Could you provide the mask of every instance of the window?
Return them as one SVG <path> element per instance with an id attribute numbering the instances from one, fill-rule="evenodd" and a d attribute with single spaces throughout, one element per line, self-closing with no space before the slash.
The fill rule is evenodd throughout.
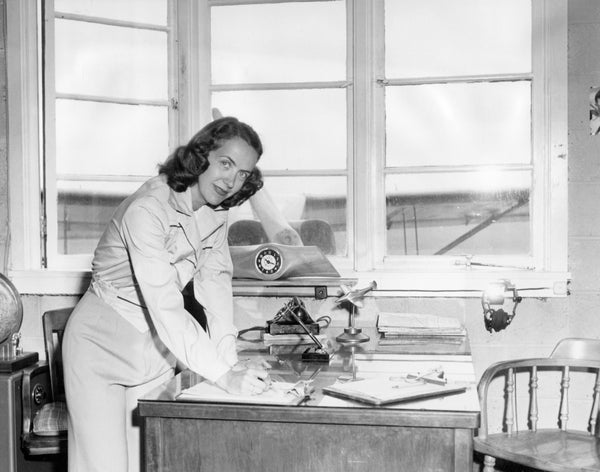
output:
<path id="1" fill-rule="evenodd" d="M 8 50 L 9 70 L 29 71 L 27 77 L 41 77 L 43 56 L 45 83 L 29 80 L 17 88 L 19 74 L 10 74 L 9 96 L 13 98 L 9 118 L 28 131 L 11 143 L 10 154 L 33 156 L 12 171 L 10 182 L 43 182 L 45 205 L 41 206 L 34 186 L 11 187 L 11 209 L 16 199 L 26 204 L 22 215 L 11 211 L 13 272 L 37 281 L 36 268 L 71 270 L 74 280 L 89 264 L 90 253 L 113 207 L 142 180 L 155 173 L 155 165 L 211 118 L 211 108 L 253 124 L 262 137 L 266 148 L 260 163 L 269 192 L 288 220 L 325 219 L 335 234 L 330 257 L 343 275 L 376 279 L 383 290 L 402 294 L 478 292 L 488 281 L 508 277 L 520 287 L 533 287 L 535 296 L 565 295 L 566 271 L 566 9 L 559 1 L 403 0 L 233 1 L 152 0 L 139 9 L 139 2 L 60 0 L 41 2 L 8 2 L 8 14 L 23 27 L 18 44 Z M 30 46 L 41 53 L 42 38 L 35 33 L 45 23 L 45 56 L 28 53 Z M 232 212 L 232 220 L 254 217 L 248 205 Z M 43 114 L 36 97 L 44 96 Z"/>
<path id="2" fill-rule="evenodd" d="M 523 267 L 535 266 L 531 259 L 534 247 L 530 229 L 533 223 L 530 197 L 533 185 L 534 156 L 532 150 L 532 87 L 537 86 L 539 72 L 532 69 L 532 2 L 516 0 L 501 2 L 470 0 L 447 2 L 437 0 L 397 2 L 386 0 L 383 65 L 377 73 L 385 109 L 385 153 L 384 157 L 386 256 L 407 255 L 471 255 L 479 261 L 495 256 L 515 256 Z"/>
<path id="3" fill-rule="evenodd" d="M 259 165 L 265 175 L 265 185 L 287 220 L 322 219 L 329 223 L 335 236 L 334 255 L 344 257 L 347 253 L 347 213 L 346 196 L 349 182 L 347 157 L 348 139 L 348 86 L 346 50 L 346 7 L 343 1 L 229 5 L 225 2 L 216 3 L 210 9 L 210 25 L 205 25 L 211 32 L 210 50 L 206 50 L 202 62 L 211 63 L 211 104 L 223 114 L 236 116 L 252 124 L 260 133 L 266 147 Z M 234 219 L 239 217 L 235 213 L 248 216 L 251 212 L 242 208 L 232 215 Z"/>
<path id="4" fill-rule="evenodd" d="M 44 33 L 45 43 L 44 124 L 45 128 L 44 155 L 44 172 L 47 237 L 45 248 L 48 267 L 89 267 L 89 257 L 115 207 L 145 180 L 156 173 L 156 166 L 169 154 L 169 115 L 175 92 L 168 82 L 169 29 L 167 23 L 168 0 L 122 2 L 107 0 L 101 2 L 74 0 L 56 0 L 43 3 L 46 29 Z"/>

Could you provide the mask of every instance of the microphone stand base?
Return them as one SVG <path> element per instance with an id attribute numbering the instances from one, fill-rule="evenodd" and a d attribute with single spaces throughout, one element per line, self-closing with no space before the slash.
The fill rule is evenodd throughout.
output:
<path id="1" fill-rule="evenodd" d="M 369 341 L 370 337 L 362 332 L 361 328 L 349 327 L 344 329 L 344 333 L 341 334 L 336 337 L 336 341 L 342 344 L 356 344 L 365 342 Z"/>

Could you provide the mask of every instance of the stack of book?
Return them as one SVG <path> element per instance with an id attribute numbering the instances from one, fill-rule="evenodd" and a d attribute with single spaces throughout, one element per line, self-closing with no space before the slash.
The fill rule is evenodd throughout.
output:
<path id="1" fill-rule="evenodd" d="M 396 344 L 404 342 L 426 342 L 438 340 L 442 340 L 445 342 L 454 341 L 458 343 L 462 342 L 462 338 L 466 335 L 466 331 L 464 327 L 456 318 L 426 314 L 404 313 L 391 313 L 383 312 L 378 315 L 377 328 L 381 335 L 380 344 Z"/>
<path id="2" fill-rule="evenodd" d="M 265 345 L 287 345 L 310 344 L 316 344 L 312 338 L 307 334 L 298 334 L 294 333 L 286 334 L 278 334 L 272 335 L 268 333 L 264 333 L 262 336 L 262 339 Z M 327 343 L 327 336 L 324 334 L 314 334 L 313 336 L 318 339 L 322 343 Z"/>

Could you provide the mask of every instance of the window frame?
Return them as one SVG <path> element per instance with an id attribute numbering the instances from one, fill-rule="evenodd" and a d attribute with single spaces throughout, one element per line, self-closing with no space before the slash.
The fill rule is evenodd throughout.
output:
<path id="1" fill-rule="evenodd" d="M 478 266 L 466 257 L 462 266 L 456 257 L 404 256 L 384 259 L 385 205 L 380 205 L 374 213 L 370 201 L 385 201 L 382 185 L 378 185 L 379 176 L 383 176 L 384 132 L 383 114 L 375 112 L 383 106 L 383 96 L 372 83 L 373 68 L 382 68 L 383 52 L 376 47 L 382 40 L 383 31 L 377 22 L 382 20 L 383 0 L 369 2 L 348 0 L 348 67 L 354 93 L 348 93 L 348 130 L 349 188 L 353 189 L 348 196 L 348 251 L 354 261 L 354 266 L 338 258 L 331 258 L 344 277 L 363 281 L 375 279 L 380 287 L 374 295 L 479 297 L 488 283 L 501 279 L 510 279 L 524 296 L 543 297 L 566 296 L 569 277 L 567 270 L 567 7 L 561 0 L 533 0 L 533 69 L 543 71 L 543 80 L 533 81 L 533 138 L 534 178 L 532 214 L 537 215 L 532 223 L 535 270 Z M 10 275 L 21 293 L 50 294 L 79 294 L 85 290 L 89 281 L 89 271 L 44 269 L 42 262 L 43 211 L 38 191 L 41 180 L 41 85 L 38 80 L 41 63 L 38 53 L 42 41 L 37 32 L 40 20 L 39 0 L 6 0 L 7 32 L 9 179 Z M 171 14 L 177 19 L 172 26 L 177 37 L 177 49 L 172 49 L 170 69 L 180 71 L 172 80 L 178 91 L 177 118 L 170 129 L 176 140 L 185 141 L 202 124 L 210 120 L 210 69 L 201 65 L 210 41 L 210 29 L 198 26 L 209 17 L 210 4 L 265 3 L 259 0 L 234 1 L 210 0 L 172 0 Z M 266 290 L 267 283 L 235 292 L 246 294 L 281 294 L 282 289 Z M 364 176 L 364 185 L 355 185 L 354 174 Z M 353 68 L 354 61 L 368 64 L 363 68 Z M 376 156 L 376 159 L 361 159 L 360 156 Z"/>
<path id="2" fill-rule="evenodd" d="M 515 264 L 507 257 L 407 256 L 385 256 L 385 205 L 377 209 L 375 227 L 379 233 L 369 246 L 374 248 L 374 259 L 369 262 L 374 274 L 391 279 L 399 286 L 415 287 L 409 293 L 416 296 L 430 292 L 432 286 L 443 294 L 443 289 L 458 290 L 462 287 L 474 290 L 494 280 L 509 279 L 518 287 L 530 289 L 529 296 L 563 296 L 567 294 L 567 285 L 570 275 L 567 271 L 567 230 L 568 224 L 567 195 L 567 5 L 555 0 L 532 0 L 532 159 L 533 163 L 532 216 L 532 257 L 524 265 L 522 260 Z M 377 155 L 377 175 L 385 176 L 385 151 L 382 144 L 385 138 L 385 125 L 383 113 L 374 113 L 376 119 L 375 140 L 378 144 L 371 149 L 371 155 Z M 382 86 L 375 86 L 373 107 L 384 107 L 383 86 L 385 79 L 383 49 L 374 47 L 376 69 L 375 81 Z M 373 0 L 373 21 L 383 22 L 383 0 Z M 357 199 L 358 212 L 366 216 L 370 210 L 367 199 Z M 384 187 L 379 185 L 376 201 L 385 202 Z M 382 36 L 374 36 L 379 45 L 383 44 Z M 532 270 L 517 269 L 513 266 L 536 268 Z M 377 35 L 383 35 L 383 28 L 379 27 Z M 476 261 L 487 265 L 476 266 Z M 552 33 L 547 29 L 552 24 Z M 366 271 L 370 267 L 367 259 Z M 457 271 L 457 265 L 464 268 Z"/>
<path id="3" fill-rule="evenodd" d="M 178 125 L 178 82 L 172 71 L 177 69 L 175 62 L 178 58 L 175 37 L 178 29 L 165 26 L 139 22 L 109 19 L 55 11 L 54 0 L 43 0 L 43 10 L 40 14 L 43 19 L 46 37 L 54 38 L 55 19 L 75 21 L 87 24 L 115 27 L 125 27 L 135 30 L 157 31 L 165 33 L 167 38 L 168 73 L 168 87 L 166 100 L 147 100 L 84 95 L 76 93 L 47 92 L 55 89 L 54 60 L 55 56 L 54 41 L 45 40 L 44 56 L 42 62 L 45 66 L 44 71 L 43 114 L 51 119 L 45 119 L 42 124 L 44 131 L 43 155 L 44 163 L 41 170 L 42 194 L 46 208 L 41 217 L 45 228 L 43 232 L 46 242 L 42 246 L 42 266 L 60 269 L 75 270 L 91 266 L 92 254 L 59 254 L 58 249 L 58 218 L 47 218 L 47 215 L 59 215 L 57 182 L 59 177 L 68 179 L 72 176 L 60 176 L 56 171 L 56 127 L 55 112 L 57 99 L 66 99 L 124 105 L 147 105 L 167 108 L 169 149 L 179 142 Z M 175 18 L 176 12 L 174 0 L 167 0 L 167 18 Z M 147 177 L 137 177 L 141 184 Z"/>

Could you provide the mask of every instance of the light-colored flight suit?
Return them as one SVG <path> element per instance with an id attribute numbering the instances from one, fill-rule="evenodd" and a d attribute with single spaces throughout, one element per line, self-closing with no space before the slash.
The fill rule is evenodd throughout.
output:
<path id="1" fill-rule="evenodd" d="M 227 211 L 204 206 L 193 212 L 190 191 L 179 193 L 172 191 L 162 175 L 151 179 L 119 206 L 98 243 L 93 259 L 91 285 L 69 319 L 63 341 L 64 378 L 69 416 L 69 472 L 115 472 L 139 470 L 139 440 L 133 412 L 141 395 L 172 375 L 176 360 L 210 380 L 217 380 L 237 362 L 231 281 L 232 264 L 227 243 Z M 205 307 L 210 337 L 184 308 L 181 290 L 193 276 L 196 299 Z"/>

